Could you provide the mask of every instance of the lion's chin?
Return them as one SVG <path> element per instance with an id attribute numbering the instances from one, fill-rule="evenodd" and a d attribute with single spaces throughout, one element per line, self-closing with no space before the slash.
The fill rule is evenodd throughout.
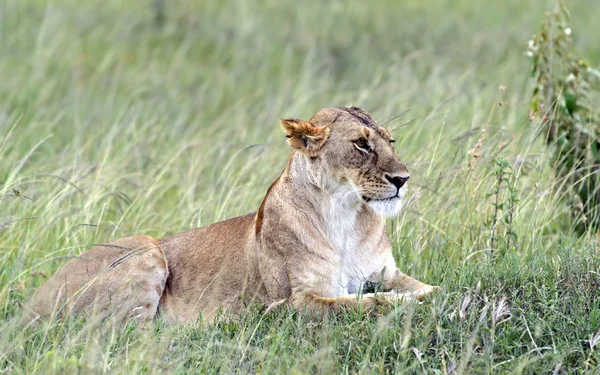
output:
<path id="1" fill-rule="evenodd" d="M 371 200 L 366 202 L 367 206 L 373 210 L 377 214 L 384 217 L 393 217 L 399 214 L 403 206 L 403 200 L 399 197 L 394 197 L 396 198 L 381 200 Z"/>

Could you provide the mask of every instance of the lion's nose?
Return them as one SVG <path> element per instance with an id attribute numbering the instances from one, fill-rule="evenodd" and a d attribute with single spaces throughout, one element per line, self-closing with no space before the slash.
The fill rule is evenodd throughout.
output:
<path id="1" fill-rule="evenodd" d="M 398 189 L 405 185 L 405 184 L 408 180 L 410 176 L 409 175 L 403 176 L 391 176 L 387 174 L 385 174 L 385 178 L 391 183 Z"/>

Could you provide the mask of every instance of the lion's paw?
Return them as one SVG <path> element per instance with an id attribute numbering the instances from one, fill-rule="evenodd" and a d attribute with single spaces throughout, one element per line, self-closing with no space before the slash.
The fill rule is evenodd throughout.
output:
<path id="1" fill-rule="evenodd" d="M 432 294 L 436 292 L 441 291 L 441 288 L 438 286 L 426 285 L 413 292 L 415 298 L 420 301 L 424 300 L 427 297 Z"/>

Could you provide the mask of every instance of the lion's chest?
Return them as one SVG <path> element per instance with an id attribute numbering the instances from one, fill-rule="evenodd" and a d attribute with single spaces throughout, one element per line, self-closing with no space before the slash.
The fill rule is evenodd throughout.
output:
<path id="1" fill-rule="evenodd" d="M 333 298 L 357 293 L 373 273 L 380 272 L 385 266 L 385 261 L 384 257 L 380 256 L 378 249 L 376 249 L 377 241 L 364 235 L 357 224 L 357 210 L 340 210 L 339 214 L 330 216 L 327 236 L 330 244 L 335 250 L 338 257 L 337 264 L 333 265 L 331 278 Z"/>
<path id="2" fill-rule="evenodd" d="M 377 256 L 369 256 L 367 251 L 363 248 L 357 246 L 353 248 L 348 248 L 343 258 L 342 266 L 339 270 L 338 276 L 334 280 L 336 286 L 335 291 L 336 297 L 358 293 L 364 286 L 366 281 L 375 273 L 381 272 L 385 265 Z"/>

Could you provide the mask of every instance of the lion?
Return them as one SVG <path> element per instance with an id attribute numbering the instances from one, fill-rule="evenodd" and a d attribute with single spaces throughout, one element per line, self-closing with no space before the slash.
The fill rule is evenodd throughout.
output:
<path id="1" fill-rule="evenodd" d="M 390 132 L 381 126 L 364 110 L 353 106 L 322 109 L 308 121 L 287 118 L 279 121 L 293 150 L 284 170 L 269 188 L 257 212 L 158 240 L 142 235 L 124 238 L 95 247 L 68 261 L 38 289 L 24 315 L 24 322 L 33 322 L 46 317 L 93 311 L 120 319 L 149 320 L 160 314 L 169 322 L 193 323 L 201 316 L 204 322 L 213 322 L 219 310 L 240 314 L 250 303 L 270 307 L 287 304 L 295 309 L 322 312 L 362 308 L 372 311 L 378 304 L 413 299 L 419 300 L 439 289 L 402 273 L 396 266 L 384 219 L 398 214 L 402 208 L 409 178 L 408 170 L 395 153 Z"/>

